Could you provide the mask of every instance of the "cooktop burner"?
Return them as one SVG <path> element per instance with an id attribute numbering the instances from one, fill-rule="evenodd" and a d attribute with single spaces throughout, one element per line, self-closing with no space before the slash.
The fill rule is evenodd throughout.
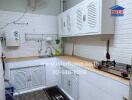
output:
<path id="1" fill-rule="evenodd" d="M 96 67 L 97 68 L 100 70 L 114 74 L 120 76 L 124 78 L 130 79 L 131 67 L 132 69 L 131 65 L 120 63 L 113 61 L 99 61 L 101 62 L 97 62 Z"/>

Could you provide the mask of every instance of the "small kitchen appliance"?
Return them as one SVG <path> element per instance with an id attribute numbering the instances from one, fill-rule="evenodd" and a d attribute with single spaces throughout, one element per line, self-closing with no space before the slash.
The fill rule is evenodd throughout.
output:
<path id="1" fill-rule="evenodd" d="M 124 78 L 129 79 L 130 79 L 131 73 L 131 65 L 120 63 L 113 61 L 99 61 L 101 62 L 97 62 L 96 67 L 97 68 L 100 70 L 111 73 L 112 74 L 117 75 Z"/>
<path id="2" fill-rule="evenodd" d="M 122 63 L 119 63 L 115 61 L 112 61 L 110 60 L 111 56 L 110 58 L 109 48 L 110 44 L 110 40 L 107 40 L 106 47 L 106 60 L 105 61 L 103 60 L 96 63 L 96 68 L 98 68 L 100 70 L 111 73 L 112 74 L 120 76 L 127 79 L 130 79 L 131 75 L 131 65 L 126 64 Z"/>

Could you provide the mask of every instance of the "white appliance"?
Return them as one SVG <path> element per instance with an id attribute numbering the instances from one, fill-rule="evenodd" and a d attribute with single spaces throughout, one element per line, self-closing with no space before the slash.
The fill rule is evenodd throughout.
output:
<path id="1" fill-rule="evenodd" d="M 130 91 L 129 96 L 129 100 L 132 100 L 132 78 L 131 76 L 130 85 Z"/>
<path id="2" fill-rule="evenodd" d="M 20 46 L 20 33 L 18 31 L 14 30 L 9 30 L 11 31 L 6 31 L 6 46 L 9 47 L 16 47 Z"/>
<path id="3" fill-rule="evenodd" d="M 1 57 L 0 59 L 0 100 L 5 100 L 5 91 L 4 78 L 3 65 L 2 67 Z M 1 43 L 0 41 L 0 57 L 2 53 Z"/>

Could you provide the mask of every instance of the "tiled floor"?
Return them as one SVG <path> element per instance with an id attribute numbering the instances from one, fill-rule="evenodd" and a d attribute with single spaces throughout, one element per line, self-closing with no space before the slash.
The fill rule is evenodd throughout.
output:
<path id="1" fill-rule="evenodd" d="M 46 95 L 43 90 L 39 90 L 41 91 L 37 91 L 24 94 L 17 96 L 15 96 L 15 100 L 48 100 L 47 96 Z"/>

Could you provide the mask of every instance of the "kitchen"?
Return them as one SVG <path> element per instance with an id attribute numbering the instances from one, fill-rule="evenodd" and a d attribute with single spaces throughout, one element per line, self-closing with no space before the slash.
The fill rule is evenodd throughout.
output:
<path id="1" fill-rule="evenodd" d="M 132 23 L 131 14 L 131 9 L 132 1 L 116 0 L 0 0 L 0 24 L 1 50 L 0 85 L 0 100 L 70 100 L 132 100 L 131 86 L 132 82 L 130 80 L 131 76 L 132 60 L 132 44 L 131 21 Z M 120 9 L 120 13 L 115 13 L 119 11 Z"/>

